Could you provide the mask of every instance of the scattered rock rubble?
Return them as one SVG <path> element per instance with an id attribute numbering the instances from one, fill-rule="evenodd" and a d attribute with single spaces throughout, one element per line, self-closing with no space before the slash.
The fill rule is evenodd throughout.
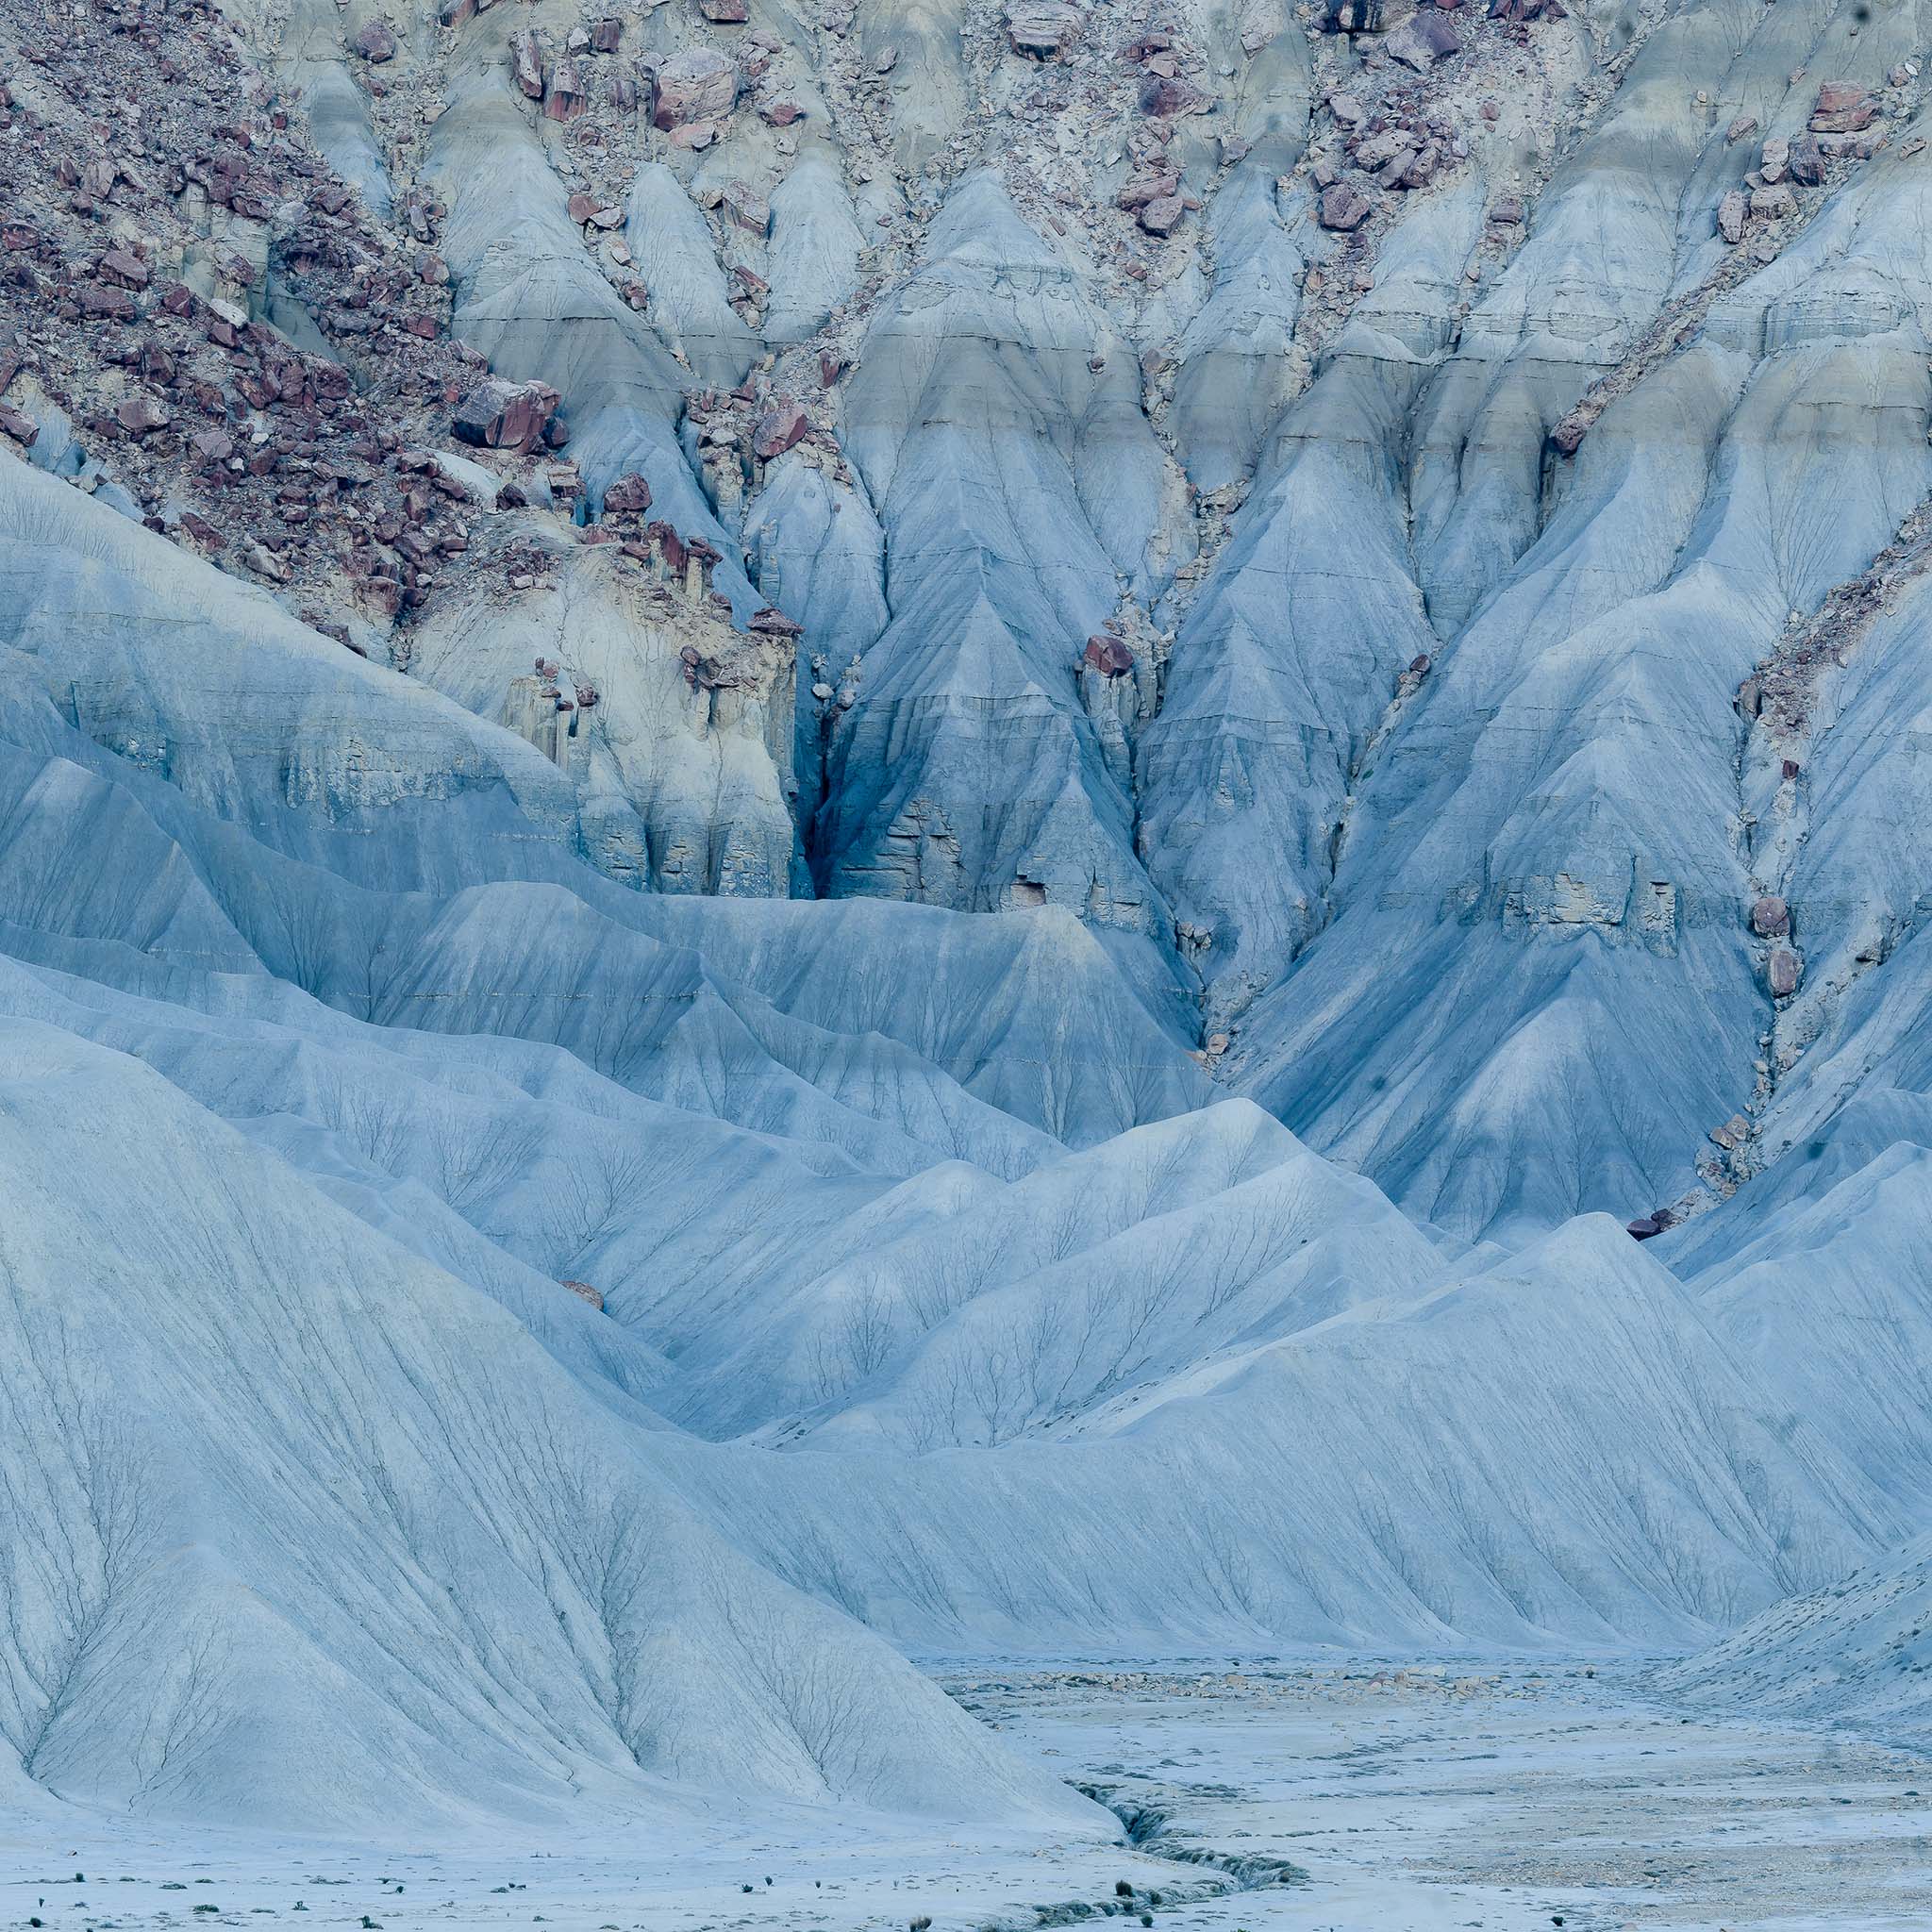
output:
<path id="1" fill-rule="evenodd" d="M 449 272 L 436 246 L 445 210 L 403 167 L 423 122 L 414 95 L 387 78 L 405 67 L 396 32 L 373 20 L 347 41 L 376 125 L 397 161 L 394 221 L 379 220 L 318 155 L 298 108 L 256 64 L 244 43 L 208 6 L 97 0 L 34 19 L 16 11 L 0 37 L 0 446 L 50 467 L 225 569 L 260 582 L 348 648 L 409 668 L 411 624 L 445 588 L 481 581 L 512 599 L 555 573 L 558 537 L 590 513 L 557 391 L 492 376 L 480 355 L 450 336 Z M 575 121 L 595 96 L 585 63 L 622 43 L 623 23 L 610 16 L 554 52 L 533 32 L 513 39 L 515 79 L 551 119 Z M 649 508 L 649 484 L 635 476 L 610 493 L 618 527 L 586 526 L 587 540 L 612 542 L 649 578 L 668 581 L 701 546 L 661 524 L 634 538 L 621 517 Z M 728 108 L 747 83 L 738 65 L 695 61 L 671 73 L 640 68 L 646 101 L 666 116 Z M 812 428 L 803 412 L 784 412 L 743 445 L 791 448 Z M 707 651 L 728 620 L 706 576 L 691 600 Z M 788 652 L 797 627 L 772 611 L 744 649 Z M 547 690 L 535 696 L 574 716 L 599 702 L 594 689 Z M 582 214 L 591 232 L 615 227 L 608 201 L 596 196 Z M 447 28 L 477 10 L 465 0 L 442 10 Z M 302 315 L 298 340 L 267 318 Z"/>
<path id="2" fill-rule="evenodd" d="M 1558 455 L 1573 456 L 1607 406 L 1635 387 L 1652 368 L 1692 339 L 1712 303 L 1779 256 L 1817 212 L 1827 190 L 1886 145 L 1889 137 L 1873 123 L 1883 111 L 1898 108 L 1913 70 L 1901 69 L 1901 85 L 1883 99 L 1847 83 L 1825 82 L 1819 90 L 1810 132 L 1794 143 L 1777 136 L 1762 142 L 1758 164 L 1745 175 L 1743 186 L 1727 191 L 1715 208 L 1715 231 L 1737 251 L 1722 259 L 1697 287 L 1665 308 L 1618 366 L 1598 379 L 1551 432 L 1550 442 Z M 1748 139 L 1757 131 L 1754 118 L 1740 117 L 1726 131 L 1733 142 Z"/>
<path id="3" fill-rule="evenodd" d="M 1723 1168 L 1702 1163 L 1706 1180 L 1727 1193 L 1757 1165 L 1757 1123 L 1775 1098 L 1778 1082 L 1819 1035 L 1845 992 L 1886 955 L 1888 936 L 1876 929 L 1863 942 L 1847 946 L 1829 976 L 1808 989 L 1797 911 L 1787 902 L 1783 883 L 1806 835 L 1805 773 L 1822 681 L 1849 665 L 1874 619 L 1932 568 L 1932 498 L 1925 499 L 1904 519 L 1894 539 L 1855 577 L 1833 588 L 1810 615 L 1792 611 L 1774 648 L 1740 687 L 1736 705 L 1747 730 L 1739 770 L 1762 770 L 1771 803 L 1770 837 L 1753 842 L 1754 891 L 1746 918 L 1774 1016 L 1761 1041 L 1751 1118 L 1739 1132 L 1740 1116 L 1709 1137 L 1728 1157 Z"/>
<path id="4" fill-rule="evenodd" d="M 421 602 L 470 539 L 470 490 L 407 453 L 447 439 L 447 412 L 483 375 L 481 359 L 449 339 L 446 278 L 431 247 L 433 210 L 415 209 L 422 239 L 381 229 L 320 162 L 293 111 L 256 72 L 219 18 L 206 11 L 129 5 L 90 8 L 70 31 L 20 29 L 20 63 L 6 90 L 10 171 L 0 188 L 0 342 L 8 343 L 0 431 L 86 487 L 108 485 L 153 527 L 242 573 L 325 603 L 351 602 L 382 622 Z M 328 353 L 294 341 L 261 319 L 270 276 L 307 311 Z M 394 47 L 365 32 L 358 51 L 372 63 L 391 58 Z"/>
<path id="5" fill-rule="evenodd" d="M 985 95 L 984 116 L 914 166 L 901 150 L 891 107 L 899 50 L 871 45 L 837 0 L 820 14 L 808 56 L 750 24 L 741 0 L 703 0 L 670 47 L 641 44 L 629 16 L 589 12 L 575 29 L 534 17 L 501 37 L 510 82 L 542 125 L 591 257 L 633 308 L 652 302 L 625 244 L 623 209 L 638 158 L 702 156 L 749 113 L 777 135 L 774 171 L 750 179 L 691 182 L 729 271 L 732 306 L 757 329 L 770 293 L 761 253 L 792 130 L 822 96 L 840 122 L 841 164 L 863 205 L 882 207 L 877 243 L 861 261 L 862 284 L 811 340 L 769 353 L 732 393 L 694 385 L 688 397 L 701 478 L 725 528 L 734 530 L 766 464 L 786 456 L 849 482 L 830 414 L 869 303 L 911 259 L 944 184 L 975 167 L 996 166 L 1018 208 L 1123 302 L 1154 295 L 1207 254 L 1203 209 L 1220 171 L 1196 177 L 1199 129 L 1217 120 L 1227 80 L 1183 18 L 1146 8 L 1134 16 L 1044 4 L 970 8 L 961 29 L 970 79 Z M 384 232 L 304 146 L 313 219 L 292 244 L 275 244 L 298 293 L 359 351 L 435 360 L 414 389 L 394 388 L 395 447 L 431 454 L 365 522 L 371 537 L 329 550 L 249 517 L 246 540 L 216 546 L 224 561 L 323 603 L 346 602 L 375 628 L 406 623 L 438 586 L 486 565 L 538 581 L 544 565 L 478 527 L 483 515 L 594 513 L 566 453 L 570 432 L 552 396 L 509 397 L 447 332 L 447 273 L 434 248 L 443 211 L 415 182 L 424 126 L 441 110 L 440 69 L 378 22 L 355 33 L 350 66 L 363 89 L 397 189 L 396 233 Z M 1442 69 L 1476 75 L 1485 45 L 1522 47 L 1533 20 L 1560 20 L 1561 8 L 1511 0 L 1490 9 L 1381 10 L 1362 42 L 1365 112 L 1341 142 L 1328 207 L 1344 222 L 1351 194 L 1362 224 L 1384 198 L 1424 190 L 1468 158 L 1470 106 L 1440 109 Z M 456 442 L 498 477 L 494 499 L 456 515 L 456 473 L 434 453 Z M 1184 577 L 1176 616 L 1216 551 L 1240 491 L 1197 498 L 1201 563 Z M 1134 686 L 1126 725 L 1144 713 L 1147 676 L 1157 704 L 1165 643 L 1150 638 L 1133 674 L 1100 668 L 1098 684 Z M 444 0 L 438 55 L 447 55 L 490 0 Z M 1343 313 L 1360 272 L 1310 280 L 1316 316 Z M 171 428 L 136 402 L 120 435 L 165 449 Z M 394 318 L 383 307 L 389 266 L 404 266 L 411 312 Z M 1256 21 L 1241 36 L 1241 58 L 1254 58 L 1282 27 Z M 1143 358 L 1151 413 L 1159 425 L 1164 357 Z M 109 309 L 142 297 L 97 275 Z M 1219 169 L 1238 165 L 1245 146 L 1224 135 Z M 301 143 L 300 121 L 279 109 L 290 144 Z M 197 505 L 190 535 L 220 526 Z M 231 45 L 227 67 L 243 75 L 246 56 Z"/>

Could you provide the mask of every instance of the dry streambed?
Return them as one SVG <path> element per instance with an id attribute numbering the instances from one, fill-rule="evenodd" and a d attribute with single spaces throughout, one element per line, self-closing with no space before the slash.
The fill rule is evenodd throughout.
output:
<path id="1" fill-rule="evenodd" d="M 309 1929 L 556 1926 L 574 1932 L 887 1932 L 929 1921 L 934 1932 L 1023 1932 L 1074 1923 L 1212 1932 L 1902 1932 L 1932 1922 L 1932 1759 L 1840 1734 L 1684 1716 L 1646 1698 L 1636 1672 L 1621 1666 L 1222 1665 L 1160 1668 L 948 1666 L 935 1673 L 956 1700 L 1123 1818 L 1127 1843 L 983 1833 L 810 1809 L 756 1813 L 724 1807 L 687 1833 L 611 1832 L 505 1853 L 500 1833 L 440 1849 L 190 1835 L 89 1813 L 0 1815 L 0 1927 L 177 1929 L 283 1918 Z"/>
<path id="2" fill-rule="evenodd" d="M 1291 1859 L 1308 1882 L 1206 1902 L 1178 1915 L 1192 1923 L 1397 1932 L 1439 1926 L 1611 1932 L 1616 1928 L 1903 1928 L 1932 1924 L 1932 1760 L 1841 1734 L 1682 1716 L 1645 1698 L 1636 1671 L 1614 1665 L 1384 1667 L 1369 1662 L 1341 1667 L 1163 1670 L 959 1671 L 942 1679 L 963 1705 L 1054 1760 L 1127 1819 L 1154 1821 L 1137 1835 L 1148 1850 L 1180 1842 L 1251 1860 Z"/>

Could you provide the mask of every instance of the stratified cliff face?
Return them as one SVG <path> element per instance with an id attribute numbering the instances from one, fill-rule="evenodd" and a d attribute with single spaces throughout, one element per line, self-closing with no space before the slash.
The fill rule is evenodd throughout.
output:
<path id="1" fill-rule="evenodd" d="M 1 1092 L 1 1397 L 69 1458 L 39 1474 L 0 1441 L 0 1526 L 34 1548 L 86 1485 L 93 1404 L 131 1375 L 143 1396 L 123 1449 L 172 1473 L 152 1520 L 204 1567 L 82 1548 L 75 1585 L 150 1629 L 184 1607 L 258 1664 L 232 1693 L 154 1674 L 140 1645 L 75 1653 L 56 1590 L 0 1647 L 0 1730 L 27 1779 L 107 1801 L 301 1816 L 328 1781 L 282 1758 L 158 1787 L 121 1717 L 159 1698 L 326 1731 L 331 1707 L 401 1767 L 382 1802 L 441 1816 L 705 1783 L 1057 1819 L 1065 1808 L 906 1675 L 880 1676 L 860 1622 L 927 1645 L 1690 1641 L 1886 1554 L 1926 1527 L 1924 1151 L 1932 1137 L 1923 648 L 1932 612 L 1932 266 L 1918 9 L 1804 0 L 1270 4 L 481 0 L 0 5 L 0 1027 L 32 1074 Z M 184 1254 L 98 1331 L 75 1310 L 139 1254 L 129 1200 Z M 308 1571 L 261 1531 L 247 1463 L 283 1455 L 289 1497 L 320 1526 Z M 1767 1696 L 1833 1637 L 1828 1603 L 1756 1627 Z M 709 1742 L 645 1664 L 677 1654 L 727 1707 Z M 336 1438 L 303 1377 L 311 1347 L 377 1428 Z M 648 1577 L 606 1539 L 613 1499 L 665 1528 Z M 832 1740 L 769 1668 L 783 1649 L 850 1720 Z M 468 1512 L 425 1557 L 409 1498 L 456 1484 Z M 264 1408 L 199 1434 L 227 1359 Z M 505 1701 L 560 1713 L 537 1747 L 504 1729 Z M 339 1498 L 366 1489 L 394 1519 L 360 1531 Z M 62 1092 L 116 1151 L 95 1162 Z"/>
<path id="2" fill-rule="evenodd" d="M 62 26 L 17 14 L 8 68 L 7 433 L 17 452 L 272 590 L 296 614 L 542 745 L 570 781 L 591 862 L 651 891 L 902 900 L 970 913 L 1056 907 L 1174 980 L 1214 1072 L 1427 1215 L 1467 1232 L 1702 1206 L 1803 1131 L 1808 1052 L 1911 924 L 1916 859 L 1882 836 L 1917 754 L 1890 683 L 1908 679 L 1928 453 L 1918 15 L 1905 7 L 1473 5 L 811 7 L 682 0 L 639 8 L 450 4 L 438 15 L 299 0 L 286 7 L 101 8 Z"/>

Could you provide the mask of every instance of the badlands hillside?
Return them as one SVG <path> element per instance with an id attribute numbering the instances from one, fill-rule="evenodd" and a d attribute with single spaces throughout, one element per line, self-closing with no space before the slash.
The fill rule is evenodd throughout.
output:
<path id="1" fill-rule="evenodd" d="M 51 1822 L 77 1807 L 318 1833 L 618 1820 L 675 1835 L 723 1804 L 859 1806 L 1017 1829 L 1111 1832 L 1115 1820 L 947 1698 L 908 1656 L 1672 1655 L 1657 1694 L 1932 1740 L 1924 1632 L 1932 1488 L 1932 149 L 1921 130 L 1932 14 L 1882 0 L 0 0 L 0 1805 Z"/>

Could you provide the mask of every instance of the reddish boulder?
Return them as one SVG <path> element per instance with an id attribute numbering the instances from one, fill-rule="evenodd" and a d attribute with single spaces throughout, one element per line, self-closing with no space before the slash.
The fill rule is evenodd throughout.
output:
<path id="1" fill-rule="evenodd" d="M 541 47 L 534 32 L 526 28 L 511 36 L 508 47 L 514 78 L 520 91 L 529 99 L 541 100 L 545 92 Z"/>
<path id="2" fill-rule="evenodd" d="M 705 19 L 713 25 L 742 25 L 748 20 L 747 0 L 698 0 L 699 9 Z"/>
<path id="3" fill-rule="evenodd" d="M 687 559 L 686 548 L 676 530 L 666 522 L 655 521 L 647 526 L 647 534 L 658 546 L 668 568 L 675 573 L 682 573 Z"/>
<path id="4" fill-rule="evenodd" d="M 1804 185 L 1821 185 L 1825 178 L 1825 159 L 1824 152 L 1817 139 L 1807 135 L 1792 145 L 1788 164 L 1789 172 L 1792 179 Z"/>
<path id="5" fill-rule="evenodd" d="M 1418 72 L 1426 72 L 1438 61 L 1461 53 L 1461 42 L 1452 24 L 1439 13 L 1420 14 L 1389 37 L 1384 44 L 1389 55 Z"/>
<path id="6" fill-rule="evenodd" d="M 458 440 L 473 446 L 514 449 L 526 454 L 541 441 L 561 399 L 554 389 L 538 382 L 516 384 L 493 376 L 479 384 L 458 408 L 451 425 Z"/>
<path id="7" fill-rule="evenodd" d="M 803 634 L 804 625 L 774 608 L 767 607 L 756 612 L 749 621 L 748 628 L 755 633 L 778 636 L 795 639 Z"/>
<path id="8" fill-rule="evenodd" d="M 793 402 L 782 400 L 758 417 L 754 430 L 753 454 L 761 460 L 770 460 L 794 447 L 809 430 L 809 421 L 803 409 Z"/>
<path id="9" fill-rule="evenodd" d="M 1790 930 L 1789 908 L 1782 897 L 1768 895 L 1758 899 L 1752 908 L 1752 929 L 1761 938 L 1782 937 Z"/>
<path id="10" fill-rule="evenodd" d="M 1085 666 L 1110 679 L 1118 678 L 1132 673 L 1135 661 L 1131 648 L 1121 638 L 1104 633 L 1089 637 L 1081 660 Z"/>
<path id="11" fill-rule="evenodd" d="M 124 429 L 136 438 L 167 426 L 171 419 L 156 401 L 144 393 L 138 392 L 123 400 L 116 411 L 116 419 Z"/>
<path id="12" fill-rule="evenodd" d="M 1154 197 L 1141 208 L 1137 218 L 1140 225 L 1146 233 L 1162 239 L 1171 235 L 1179 223 L 1187 206 L 1186 201 L 1177 194 Z"/>
<path id="13" fill-rule="evenodd" d="M 1412 191 L 1425 186 L 1433 176 L 1440 163 L 1441 150 L 1439 143 L 1430 142 L 1408 157 L 1401 158 L 1402 165 L 1390 184 Z"/>
<path id="14" fill-rule="evenodd" d="M 1055 0 L 1010 0 L 1007 9 L 1007 29 L 1009 47 L 1014 54 L 1044 61 L 1056 58 L 1077 35 L 1080 25 L 1079 8 Z"/>
<path id="15" fill-rule="evenodd" d="M 737 99 L 741 75 L 734 62 L 714 49 L 701 47 L 677 54 L 665 60 L 657 71 L 657 103 L 652 121 L 662 131 L 714 121 L 729 113 Z"/>
<path id="16" fill-rule="evenodd" d="M 557 62 L 543 104 L 544 115 L 555 122 L 571 121 L 585 112 L 590 105 L 589 81 L 580 65 L 574 58 L 564 58 Z"/>
<path id="17" fill-rule="evenodd" d="M 1558 453 L 1566 457 L 1573 456 L 1586 438 L 1590 425 L 1588 419 L 1578 411 L 1573 411 L 1558 422 L 1550 434 L 1550 442 Z"/>
<path id="18" fill-rule="evenodd" d="M 721 204 L 724 212 L 733 225 L 761 238 L 769 233 L 771 221 L 770 203 L 743 182 L 734 181 L 724 192 Z"/>
<path id="19" fill-rule="evenodd" d="M 1179 194 L 1180 175 L 1163 166 L 1147 165 L 1139 169 L 1123 183 L 1116 195 L 1116 206 L 1128 211 L 1138 210 L 1157 199 Z"/>
<path id="20" fill-rule="evenodd" d="M 1857 132 L 1868 126 L 1876 115 L 1876 102 L 1857 83 L 1838 81 L 1824 83 L 1819 89 L 1809 125 L 1811 131 L 1839 133 Z"/>
<path id="21" fill-rule="evenodd" d="M 148 265 L 127 248 L 118 246 L 108 249 L 100 258 L 96 268 L 103 278 L 122 288 L 138 290 L 147 286 L 151 272 Z"/>
<path id="22" fill-rule="evenodd" d="M 1140 108 L 1143 115 L 1153 119 L 1165 119 L 1204 111 L 1212 105 L 1211 99 L 1183 78 L 1149 75 L 1143 79 L 1139 97 Z"/>
<path id="23" fill-rule="evenodd" d="M 83 282 L 76 290 L 75 296 L 81 312 L 87 316 L 99 319 L 131 322 L 136 318 L 136 307 L 131 295 L 121 288 Z"/>
<path id="24" fill-rule="evenodd" d="M 398 51 L 399 44 L 395 35 L 385 23 L 378 20 L 370 22 L 350 42 L 350 49 L 361 58 L 373 64 L 383 64 L 392 59 Z"/>
<path id="25" fill-rule="evenodd" d="M 619 477 L 609 485 L 605 493 L 604 508 L 607 513 L 641 513 L 650 508 L 652 498 L 646 478 L 635 473 L 629 473 Z"/>
<path id="26" fill-rule="evenodd" d="M 1350 184 L 1340 183 L 1324 191 L 1317 206 L 1317 220 L 1322 228 L 1341 232 L 1352 232 L 1359 227 L 1372 212 L 1373 205 L 1367 196 Z"/>

